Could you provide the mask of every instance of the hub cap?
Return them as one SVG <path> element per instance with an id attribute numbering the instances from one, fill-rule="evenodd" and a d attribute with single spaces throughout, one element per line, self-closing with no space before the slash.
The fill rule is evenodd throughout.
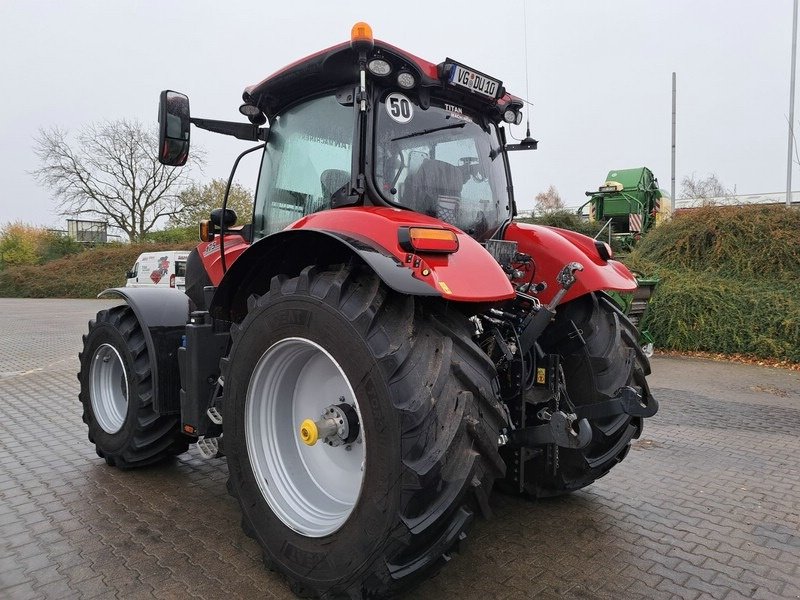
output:
<path id="1" fill-rule="evenodd" d="M 320 442 L 310 447 L 299 438 L 298 425 L 308 417 L 321 415 L 330 404 L 345 403 L 353 407 L 360 418 L 360 410 L 349 381 L 337 361 L 321 346 L 305 338 L 287 338 L 272 345 L 257 362 L 247 390 L 245 409 L 245 435 L 248 454 L 260 491 L 274 513 L 292 530 L 309 537 L 321 537 L 337 531 L 349 517 L 358 500 L 364 479 L 365 443 L 363 430 L 355 442 L 333 447 Z"/>
<path id="2" fill-rule="evenodd" d="M 106 433 L 113 434 L 119 431 L 124 423 L 128 408 L 129 393 L 126 370 L 119 352 L 109 344 L 102 344 L 96 351 L 92 360 L 89 374 L 90 386 L 89 390 L 92 409 L 97 422 Z"/>

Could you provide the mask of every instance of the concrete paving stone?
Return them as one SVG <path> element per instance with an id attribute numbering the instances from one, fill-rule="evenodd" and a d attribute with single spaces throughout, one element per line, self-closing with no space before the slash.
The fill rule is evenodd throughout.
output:
<path id="1" fill-rule="evenodd" d="M 35 593 L 41 597 L 49 599 L 72 597 L 76 594 L 75 590 L 71 589 L 64 580 L 58 580 L 35 588 Z"/>
<path id="2" fill-rule="evenodd" d="M 113 590 L 106 584 L 101 574 L 96 574 L 92 577 L 78 582 L 73 582 L 72 586 L 82 598 L 93 598 L 95 597 Z"/>
<path id="3" fill-rule="evenodd" d="M 34 588 L 35 588 L 62 580 L 63 576 L 59 573 L 56 565 L 51 563 L 47 566 L 30 572 L 29 575 L 33 583 Z"/>
<path id="4" fill-rule="evenodd" d="M 0 596 L 6 600 L 28 600 L 46 598 L 40 591 L 34 590 L 30 582 L 26 582 L 10 587 L 4 588 L 0 588 Z"/>
<path id="5" fill-rule="evenodd" d="M 587 489 L 557 500 L 537 502 L 496 494 L 491 499 L 495 518 L 476 523 L 461 551 L 439 575 L 410 592 L 409 598 L 652 598 L 792 598 L 800 593 L 800 442 L 793 426 L 800 420 L 800 374 L 753 366 L 656 356 L 650 384 L 661 403 L 661 413 L 649 421 L 625 462 Z M 77 397 L 77 354 L 88 319 L 109 301 L 0 300 L 0 392 L 4 413 L 0 462 L 0 598 L 56 598 L 292 598 L 283 576 L 264 569 L 258 545 L 240 531 L 238 504 L 224 489 L 228 474 L 225 459 L 203 460 L 194 448 L 166 464 L 127 473 L 106 466 L 88 442 Z M 756 391 L 765 381 L 787 392 L 783 397 Z"/>

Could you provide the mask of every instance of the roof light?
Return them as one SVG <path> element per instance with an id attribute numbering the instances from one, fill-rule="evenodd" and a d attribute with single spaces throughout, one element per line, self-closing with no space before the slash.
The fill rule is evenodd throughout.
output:
<path id="1" fill-rule="evenodd" d="M 413 88 L 416 83 L 415 77 L 410 73 L 406 71 L 398 73 L 397 79 L 397 83 L 401 88 L 405 89 L 409 89 Z"/>
<path id="2" fill-rule="evenodd" d="M 351 47 L 354 47 L 363 45 L 372 48 L 374 44 L 373 32 L 371 26 L 364 22 L 358 22 L 351 28 Z"/>
<path id="3" fill-rule="evenodd" d="M 523 115 L 521 111 L 519 111 L 518 113 L 517 111 L 515 122 L 516 125 L 520 125 L 522 123 L 523 119 Z"/>
<path id="4" fill-rule="evenodd" d="M 517 112 L 512 109 L 507 109 L 503 114 L 503 120 L 508 123 L 515 123 L 517 118 Z"/>
<path id="5" fill-rule="evenodd" d="M 382 59 L 373 59 L 368 63 L 367 67 L 369 71 L 375 75 L 381 76 L 385 76 L 391 74 L 391 65 L 386 61 Z"/>
<path id="6" fill-rule="evenodd" d="M 455 233 L 451 230 L 439 228 L 417 227 L 401 227 L 398 231 L 398 237 L 399 245 L 405 250 L 409 252 L 436 253 L 452 253 L 457 251 L 459 246 L 458 239 Z"/>

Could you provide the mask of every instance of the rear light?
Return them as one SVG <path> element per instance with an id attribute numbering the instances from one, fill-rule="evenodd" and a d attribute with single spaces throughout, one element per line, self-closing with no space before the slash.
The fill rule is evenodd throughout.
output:
<path id="1" fill-rule="evenodd" d="M 459 246 L 456 234 L 450 230 L 439 228 L 415 227 L 403 227 L 398 230 L 398 237 L 399 245 L 405 250 L 409 252 L 436 253 L 453 253 L 457 251 Z"/>
<path id="2" fill-rule="evenodd" d="M 385 60 L 376 58 L 370 61 L 367 65 L 368 70 L 375 75 L 380 76 L 385 76 L 390 74 L 392 69 L 390 64 Z"/>
<path id="3" fill-rule="evenodd" d="M 170 274 L 169 285 L 172 288 L 174 288 L 176 283 L 176 278 L 175 274 L 172 274 L 171 276 Z"/>
<path id="4" fill-rule="evenodd" d="M 406 89 L 410 89 L 414 87 L 416 83 L 415 77 L 410 72 L 405 71 L 398 73 L 397 79 L 397 83 L 401 88 Z"/>

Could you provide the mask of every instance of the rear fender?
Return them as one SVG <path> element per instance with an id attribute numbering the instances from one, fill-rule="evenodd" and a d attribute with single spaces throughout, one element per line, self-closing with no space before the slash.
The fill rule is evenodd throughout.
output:
<path id="1" fill-rule="evenodd" d="M 181 386 L 178 367 L 177 354 L 189 315 L 190 308 L 189 299 L 183 292 L 173 288 L 157 288 L 115 288 L 107 289 L 98 294 L 99 298 L 121 298 L 131 307 L 141 327 L 151 362 L 151 373 L 153 384 L 153 408 L 159 414 L 176 414 L 180 412 L 179 390 Z"/>
<path id="2" fill-rule="evenodd" d="M 535 267 L 534 283 L 545 282 L 548 287 L 537 296 L 545 304 L 550 302 L 557 291 L 556 277 L 560 270 L 569 262 L 579 262 L 585 269 L 576 275 L 578 280 L 561 300 L 565 302 L 591 292 L 606 290 L 631 291 L 637 287 L 636 277 L 621 263 L 614 260 L 604 260 L 600 255 L 592 238 L 578 233 L 553 227 L 519 223 L 514 222 L 507 227 L 504 233 L 504 239 L 518 242 L 518 251 L 532 256 Z M 513 283 L 527 283 L 530 273 L 523 278 Z"/>
<path id="3" fill-rule="evenodd" d="M 391 289 L 405 295 L 441 297 L 455 302 L 492 303 L 513 298 L 515 293 L 503 269 L 481 245 L 459 230 L 436 219 L 408 211 L 387 208 L 361 207 L 318 212 L 301 219 L 285 230 L 262 239 L 244 251 L 224 276 L 213 298 L 210 310 L 214 317 L 239 322 L 246 313 L 246 302 L 250 294 L 263 294 L 268 290 L 271 278 L 277 274 L 296 275 L 307 265 L 331 265 L 346 262 L 355 256 L 364 261 Z M 399 246 L 398 229 L 412 225 L 447 228 L 455 232 L 459 241 L 459 249 L 454 253 L 417 255 L 405 251 Z"/>

